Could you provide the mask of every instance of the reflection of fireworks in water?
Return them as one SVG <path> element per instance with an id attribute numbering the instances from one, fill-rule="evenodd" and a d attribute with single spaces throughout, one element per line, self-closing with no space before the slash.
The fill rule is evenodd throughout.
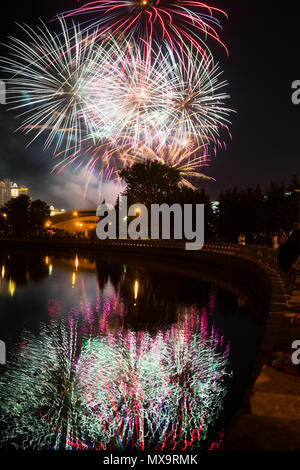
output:
<path id="1" fill-rule="evenodd" d="M 92 14 L 98 16 L 94 19 L 84 21 L 82 25 L 88 24 L 85 29 L 89 31 L 96 26 L 98 30 L 98 37 L 103 37 L 108 32 L 118 37 L 134 39 L 142 48 L 144 56 L 150 51 L 154 41 L 165 39 L 174 50 L 181 50 L 185 43 L 190 44 L 202 55 L 206 58 L 211 55 L 206 43 L 206 38 L 211 38 L 224 46 L 220 40 L 216 28 L 222 26 L 215 15 L 221 14 L 227 16 L 223 11 L 200 2 L 187 0 L 179 0 L 175 3 L 168 0 L 99 0 L 88 3 L 77 9 L 64 13 L 64 17 Z"/>
<path id="2" fill-rule="evenodd" d="M 205 439 L 208 430 L 220 413 L 226 392 L 223 382 L 225 375 L 226 357 L 215 351 L 214 339 L 206 340 L 201 333 L 192 333 L 189 339 L 184 328 L 177 327 L 166 332 L 159 331 L 153 338 L 147 333 L 136 333 L 130 332 L 117 339 L 112 336 L 107 339 L 96 339 L 87 344 L 78 364 L 80 371 L 80 381 L 86 396 L 87 406 L 103 420 L 103 427 L 115 429 L 114 446 L 124 449 L 128 448 L 185 449 L 200 439 Z M 100 375 L 99 370 L 105 372 Z"/>
<path id="3" fill-rule="evenodd" d="M 44 326 L 38 338 L 27 335 L 21 350 L 7 367 L 7 372 L 0 381 L 1 411 L 1 420 L 7 426 L 0 437 L 1 446 L 13 445 L 19 448 L 39 449 L 46 448 L 60 448 L 127 449 L 131 448 L 186 449 L 205 437 L 221 411 L 226 391 L 224 383 L 228 353 L 217 333 L 209 335 L 205 324 L 199 325 L 199 316 L 192 314 L 165 331 L 159 331 L 155 334 L 144 332 L 122 331 L 87 340 L 79 356 L 79 344 L 75 332 L 78 326 L 75 322 L 69 322 L 68 332 L 63 323 L 54 322 L 51 330 Z"/>
<path id="4" fill-rule="evenodd" d="M 90 418 L 82 413 L 81 399 L 76 392 L 76 377 L 73 372 L 73 368 L 76 351 L 76 331 L 68 332 L 64 325 L 58 325 L 54 332 L 43 326 L 38 338 L 26 333 L 17 356 L 9 363 L 6 375 L 0 380 L 0 393 L 1 399 L 0 414 L 2 423 L 6 423 L 0 438 L 1 447 L 8 445 L 24 449 L 60 448 L 62 440 L 66 442 L 65 447 L 75 447 L 81 444 L 74 435 L 78 430 L 78 426 L 88 432 L 86 422 Z"/>

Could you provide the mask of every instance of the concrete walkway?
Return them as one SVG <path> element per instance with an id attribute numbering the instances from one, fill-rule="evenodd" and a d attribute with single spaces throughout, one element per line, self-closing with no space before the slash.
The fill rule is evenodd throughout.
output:
<path id="1" fill-rule="evenodd" d="M 295 351 L 291 347 L 294 340 L 300 340 L 300 323 L 295 322 L 300 311 L 300 272 L 296 277 L 295 286 L 291 296 L 287 296 L 284 283 L 275 270 L 269 273 L 272 283 L 270 310 L 261 351 L 257 359 L 254 375 L 255 379 L 246 394 L 242 406 L 234 417 L 230 425 L 222 449 L 227 450 L 300 450 L 300 376 L 295 376 L 272 367 L 272 362 L 276 358 L 275 353 L 282 353 L 290 355 Z"/>

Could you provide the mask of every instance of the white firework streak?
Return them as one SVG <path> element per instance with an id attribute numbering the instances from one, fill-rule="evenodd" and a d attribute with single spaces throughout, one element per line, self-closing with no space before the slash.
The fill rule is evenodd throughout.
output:
<path id="1" fill-rule="evenodd" d="M 134 148 L 138 147 L 141 142 L 146 142 L 150 145 L 153 141 L 160 141 L 165 140 L 167 133 L 167 108 L 168 102 L 167 98 L 170 87 L 170 79 L 167 75 L 168 64 L 162 61 L 160 55 L 144 60 L 138 47 L 134 44 L 122 42 L 122 51 L 115 49 L 111 57 L 112 72 L 106 74 L 106 81 L 96 76 L 92 77 L 87 83 L 84 91 L 88 97 L 90 112 L 98 124 L 98 133 L 93 137 L 98 138 L 113 138 L 119 147 L 130 144 Z M 118 60 L 121 54 L 123 60 Z"/>
<path id="2" fill-rule="evenodd" d="M 20 128 L 28 134 L 34 131 L 35 135 L 31 142 L 46 131 L 48 135 L 45 141 L 45 148 L 49 148 L 55 142 L 55 153 L 63 146 L 67 152 L 71 147 L 80 148 L 82 138 L 97 133 L 97 127 L 87 112 L 87 104 L 84 99 L 85 95 L 84 90 L 87 82 L 95 76 L 100 77 L 107 72 L 106 62 L 110 61 L 111 51 L 117 45 L 112 41 L 106 41 L 105 46 L 101 47 L 95 43 L 96 33 L 88 37 L 83 35 L 77 25 L 68 28 L 64 21 L 60 18 L 61 33 L 58 35 L 51 32 L 44 23 L 35 30 L 28 26 L 20 26 L 28 37 L 28 41 L 22 41 L 13 37 L 8 47 L 12 57 L 2 57 L 2 69 L 10 75 L 8 91 L 8 104 L 13 105 L 12 110 L 25 110 L 18 116 L 24 119 Z"/>
<path id="3" fill-rule="evenodd" d="M 131 165 L 138 161 L 150 159 L 171 165 L 179 169 L 182 179 L 182 184 L 194 188 L 190 178 L 201 178 L 210 179 L 200 169 L 208 164 L 208 157 L 212 149 L 221 144 L 224 132 L 228 132 L 230 110 L 225 105 L 225 100 L 230 97 L 222 90 L 226 85 L 225 81 L 219 82 L 221 72 L 216 65 L 208 70 L 202 57 L 194 56 L 194 62 L 190 61 L 185 66 L 181 60 L 178 64 L 173 51 L 162 46 L 157 54 L 152 53 L 151 59 L 143 60 L 138 48 L 131 44 L 123 42 L 125 52 L 116 46 L 106 64 L 105 73 L 101 76 L 94 75 L 82 89 L 87 107 L 85 112 L 95 124 L 97 132 L 83 140 L 84 146 L 78 151 L 72 147 L 68 155 L 63 152 L 56 157 L 64 156 L 55 166 L 55 170 L 60 171 L 68 165 L 75 163 L 76 169 L 80 168 L 89 177 L 92 172 L 98 171 L 99 179 L 117 177 L 117 170 L 127 165 Z"/>
<path id="4" fill-rule="evenodd" d="M 226 107 L 225 103 L 229 96 L 224 90 L 228 82 L 219 80 L 222 73 L 218 65 L 211 64 L 208 68 L 203 58 L 186 48 L 185 52 L 191 59 L 185 65 L 183 56 L 180 62 L 176 54 L 165 42 L 145 60 L 137 46 L 129 43 L 123 42 L 126 53 L 115 68 L 116 59 L 111 56 L 113 72 L 106 73 L 106 81 L 95 76 L 87 83 L 84 91 L 89 97 L 88 102 L 95 119 L 99 118 L 98 133 L 94 138 L 113 137 L 119 146 L 130 144 L 133 149 L 137 149 L 142 143 L 150 148 L 153 144 L 162 146 L 181 141 L 183 146 L 187 140 L 193 140 L 197 146 L 218 143 L 221 138 L 220 131 L 228 128 L 230 122 L 228 118 L 232 111 Z M 115 48 L 114 52 L 118 57 L 123 54 Z M 103 100 L 102 87 L 105 92 Z"/>
<path id="5" fill-rule="evenodd" d="M 228 133 L 228 128 L 230 123 L 229 116 L 233 111 L 226 106 L 226 101 L 231 97 L 224 91 L 228 84 L 226 80 L 219 80 L 223 73 L 218 64 L 209 63 L 208 67 L 201 55 L 197 54 L 193 54 L 191 50 L 185 47 L 185 50 L 190 59 L 184 63 L 184 57 L 180 62 L 170 47 L 166 47 L 165 58 L 172 65 L 167 69 L 170 74 L 170 83 L 174 84 L 172 90 L 169 94 L 167 107 L 168 111 L 168 120 L 167 127 L 169 131 L 169 137 L 181 141 L 184 145 L 187 140 L 193 139 L 197 145 L 203 145 L 210 144 L 218 145 L 222 140 L 224 132 Z"/>

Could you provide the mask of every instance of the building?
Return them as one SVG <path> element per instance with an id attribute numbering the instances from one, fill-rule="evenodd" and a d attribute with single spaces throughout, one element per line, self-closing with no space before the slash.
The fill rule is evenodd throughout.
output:
<path id="1" fill-rule="evenodd" d="M 50 205 L 50 215 L 51 217 L 56 215 L 65 213 L 66 212 L 65 209 L 60 209 L 60 210 L 55 208 L 53 205 Z"/>
<path id="2" fill-rule="evenodd" d="M 8 179 L 3 180 L 5 181 L 0 181 L 0 207 L 6 204 L 10 199 L 15 198 L 16 198 L 21 195 L 28 195 L 29 189 L 26 187 L 20 187 L 15 183 L 14 183 Z"/>
<path id="3" fill-rule="evenodd" d="M 95 231 L 100 218 L 96 214 L 96 209 L 92 209 L 90 210 L 77 210 L 53 214 L 50 218 L 46 223 L 46 227 L 50 229 L 51 228 L 63 230 L 69 233 L 74 234 L 80 234 L 87 238 L 90 231 Z"/>

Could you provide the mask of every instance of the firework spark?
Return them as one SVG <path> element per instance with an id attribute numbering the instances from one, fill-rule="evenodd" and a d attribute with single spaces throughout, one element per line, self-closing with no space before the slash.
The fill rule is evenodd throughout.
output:
<path id="1" fill-rule="evenodd" d="M 71 30 L 67 28 L 64 20 L 60 20 L 61 31 L 59 35 L 52 33 L 43 22 L 40 27 L 34 30 L 28 26 L 21 26 L 29 38 L 26 42 L 13 37 L 8 47 L 11 53 L 11 58 L 2 58 L 4 72 L 10 74 L 8 96 L 8 103 L 13 105 L 12 110 L 23 110 L 20 115 L 24 120 L 20 129 L 27 133 L 35 133 L 34 140 L 44 132 L 49 133 L 45 142 L 45 148 L 49 148 L 55 141 L 55 152 L 63 146 L 67 151 L 70 147 L 79 148 L 83 137 L 95 134 L 96 128 L 93 121 L 87 113 L 87 103 L 83 100 L 85 84 L 96 74 L 97 76 L 106 70 L 111 54 L 112 43 L 106 46 L 105 50 L 96 45 L 97 32 L 88 36 L 83 34 L 75 24 Z"/>
<path id="2" fill-rule="evenodd" d="M 185 142 L 193 139 L 197 145 L 212 143 L 218 145 L 222 136 L 222 130 L 227 129 L 230 123 L 229 116 L 232 111 L 226 107 L 226 100 L 230 97 L 225 91 L 228 82 L 220 80 L 222 73 L 218 65 L 212 66 L 208 70 L 202 57 L 187 48 L 186 52 L 191 58 L 185 66 L 164 42 L 157 52 L 153 54 L 151 59 L 143 60 L 140 51 L 136 46 L 128 44 L 126 57 L 118 67 L 114 67 L 114 77 L 105 88 L 105 100 L 102 95 L 101 90 L 103 86 L 102 78 L 95 76 L 85 85 L 86 100 L 90 107 L 89 113 L 98 124 L 98 133 L 95 137 L 111 137 L 120 145 L 129 143 L 137 148 L 144 142 L 148 147 L 154 144 L 164 145 L 175 140 Z"/>
<path id="3" fill-rule="evenodd" d="M 93 121 L 98 131 L 85 140 L 81 151 L 72 148 L 68 156 L 63 152 L 57 156 L 59 160 L 54 169 L 59 171 L 71 164 L 84 170 L 84 174 L 90 176 L 93 171 L 97 171 L 100 180 L 117 176 L 117 170 L 138 161 L 150 159 L 171 165 L 179 169 L 184 185 L 192 187 L 191 178 L 208 178 L 200 171 L 203 166 L 207 166 L 208 158 L 218 146 L 222 145 L 228 131 L 230 110 L 226 106 L 226 100 L 230 97 L 224 90 L 228 82 L 220 80 L 221 72 L 217 64 L 207 69 L 203 58 L 195 54 L 193 65 L 189 61 L 185 67 L 177 61 L 172 49 L 163 44 L 158 53 L 153 54 L 151 59 L 143 61 L 139 49 L 133 45 L 127 44 L 126 54 L 114 69 L 114 80 L 109 80 L 109 74 L 105 76 L 108 83 L 104 87 L 106 97 L 103 97 L 103 80 L 94 75 L 84 88 L 87 107 L 85 111 Z M 191 51 L 186 49 L 191 56 Z"/>
<path id="4" fill-rule="evenodd" d="M 226 107 L 226 102 L 230 97 L 225 90 L 228 84 L 227 81 L 219 79 L 223 73 L 218 64 L 214 65 L 212 63 L 208 70 L 203 59 L 199 54 L 192 54 L 191 49 L 186 49 L 187 53 L 191 58 L 184 67 L 177 59 L 172 50 L 169 47 L 166 56 L 170 65 L 167 71 L 171 75 L 168 81 L 174 85 L 168 96 L 168 105 L 167 103 L 168 116 L 167 127 L 169 135 L 177 141 L 182 140 L 185 146 L 186 141 L 194 140 L 199 145 L 203 145 L 207 144 L 217 146 L 222 142 L 224 131 L 227 133 L 230 122 L 229 117 L 232 111 Z"/>
<path id="5" fill-rule="evenodd" d="M 179 168 L 184 179 L 184 184 L 189 185 L 188 177 L 206 177 L 198 170 L 207 163 L 206 156 L 223 143 L 224 133 L 228 131 L 230 110 L 225 105 L 229 96 L 224 90 L 228 82 L 220 80 L 221 72 L 218 65 L 206 60 L 200 52 L 183 44 L 180 51 L 175 51 L 166 39 L 157 43 L 152 42 L 152 55 L 145 55 L 139 44 L 124 39 L 120 41 L 107 37 L 98 45 L 98 30 L 82 33 L 79 26 L 68 28 L 64 19 L 60 19 L 61 35 L 52 34 L 43 23 L 36 31 L 26 26 L 22 27 L 28 36 L 28 42 L 12 38 L 9 48 L 13 57 L 4 59 L 4 71 L 10 74 L 9 101 L 15 110 L 22 110 L 20 116 L 24 118 L 21 129 L 27 133 L 34 133 L 33 141 L 46 132 L 45 149 L 53 146 L 58 162 L 53 169 L 61 172 L 68 164 L 84 171 L 88 181 L 93 172 L 98 172 L 99 181 L 110 178 L 129 161 L 132 165 L 135 154 L 138 161 L 142 152 L 145 159 L 145 148 L 149 149 L 150 157 Z"/>
<path id="6" fill-rule="evenodd" d="M 177 169 L 180 175 L 180 186 L 188 187 L 194 190 L 197 189 L 192 182 L 195 179 L 204 179 L 209 180 L 213 179 L 205 174 L 200 170 L 208 166 L 209 158 L 206 145 L 194 146 L 194 142 L 186 142 L 184 146 L 181 140 L 178 144 L 174 141 L 171 145 L 153 149 L 143 145 L 133 154 L 126 152 L 123 158 L 123 166 L 130 166 L 137 162 L 146 162 L 147 160 L 156 161 L 161 164 L 170 166 Z"/>
<path id="7" fill-rule="evenodd" d="M 179 0 L 175 3 L 168 0 L 100 0 L 87 3 L 81 7 L 64 13 L 64 17 L 80 16 L 84 18 L 82 24 L 88 32 L 98 27 L 98 37 L 102 37 L 109 33 L 115 36 L 135 40 L 142 50 L 144 57 L 150 53 L 155 40 L 166 40 L 175 51 L 181 50 L 183 44 L 191 45 L 207 60 L 211 55 L 206 42 L 209 37 L 223 45 L 227 52 L 226 47 L 220 39 L 217 29 L 221 29 L 221 23 L 217 17 L 221 15 L 227 17 L 226 13 L 219 9 L 197 1 L 187 0 Z M 94 19 L 85 19 L 91 15 L 97 15 Z"/>

